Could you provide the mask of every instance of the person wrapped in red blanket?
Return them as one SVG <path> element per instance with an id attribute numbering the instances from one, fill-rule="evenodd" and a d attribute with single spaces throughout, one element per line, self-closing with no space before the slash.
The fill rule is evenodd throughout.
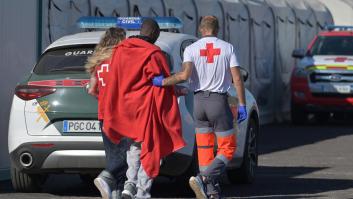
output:
<path id="1" fill-rule="evenodd" d="M 177 100 L 173 87 L 159 88 L 152 85 L 152 78 L 157 75 L 162 74 L 169 76 L 170 73 L 166 58 L 160 48 L 153 44 L 159 36 L 159 26 L 154 20 L 149 18 L 144 20 L 140 31 L 140 35 L 130 37 L 116 46 L 111 61 L 111 69 L 107 83 L 105 101 L 104 130 L 108 136 L 114 143 L 118 143 L 122 137 L 128 137 L 135 141 L 136 146 L 133 144 L 130 149 L 134 148 L 140 151 L 140 156 L 141 166 L 137 171 L 132 169 L 133 165 L 129 165 L 129 162 L 138 160 L 131 160 L 132 151 L 127 153 L 128 164 L 127 179 L 123 193 L 130 197 L 145 198 L 150 196 L 149 192 L 152 184 L 152 179 L 158 175 L 160 167 L 160 159 L 185 146 L 182 136 L 181 120 Z M 132 177 L 138 175 L 137 183 Z"/>

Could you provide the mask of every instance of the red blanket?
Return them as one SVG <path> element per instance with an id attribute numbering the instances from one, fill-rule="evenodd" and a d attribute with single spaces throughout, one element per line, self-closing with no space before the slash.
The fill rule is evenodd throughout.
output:
<path id="1" fill-rule="evenodd" d="M 154 76 L 162 74 L 169 77 L 170 73 L 166 58 L 160 48 L 141 39 L 135 38 L 129 38 L 122 42 L 115 48 L 111 62 L 109 76 L 106 89 L 104 124 L 104 130 L 108 136 L 113 142 L 118 143 L 121 137 L 127 137 L 131 138 L 136 142 L 142 142 L 141 157 L 141 163 L 147 174 L 151 177 L 155 177 L 158 175 L 160 166 L 160 159 L 177 150 L 185 146 L 185 143 L 182 137 L 180 112 L 178 107 L 177 98 L 174 93 L 174 87 L 161 88 L 153 86 L 151 80 Z"/>

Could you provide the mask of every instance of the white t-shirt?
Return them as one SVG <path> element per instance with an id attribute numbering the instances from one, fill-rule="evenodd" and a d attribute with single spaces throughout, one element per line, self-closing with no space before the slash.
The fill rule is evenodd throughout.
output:
<path id="1" fill-rule="evenodd" d="M 190 79 L 190 87 L 194 92 L 199 91 L 207 91 L 224 93 L 227 92 L 232 85 L 232 78 L 230 70 L 230 67 L 235 67 L 239 66 L 235 53 L 233 45 L 229 43 L 215 37 L 205 37 L 200 39 L 186 48 L 184 52 L 184 58 L 183 62 L 191 62 L 195 65 Z"/>

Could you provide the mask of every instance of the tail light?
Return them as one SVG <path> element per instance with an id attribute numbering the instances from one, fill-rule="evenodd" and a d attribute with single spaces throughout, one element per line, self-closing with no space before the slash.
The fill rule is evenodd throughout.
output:
<path id="1" fill-rule="evenodd" d="M 55 92 L 56 90 L 55 88 L 46 86 L 28 85 L 18 85 L 15 89 L 15 94 L 20 98 L 27 101 L 28 100 L 30 100 L 46 96 Z"/>

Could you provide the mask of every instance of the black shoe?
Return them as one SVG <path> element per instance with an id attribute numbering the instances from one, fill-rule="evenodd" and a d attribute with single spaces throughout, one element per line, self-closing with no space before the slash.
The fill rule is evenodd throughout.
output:
<path id="1" fill-rule="evenodd" d="M 207 194 L 211 199 L 221 199 L 221 190 L 219 181 L 215 178 L 210 177 L 206 177 L 205 181 L 203 182 L 206 184 Z"/>

